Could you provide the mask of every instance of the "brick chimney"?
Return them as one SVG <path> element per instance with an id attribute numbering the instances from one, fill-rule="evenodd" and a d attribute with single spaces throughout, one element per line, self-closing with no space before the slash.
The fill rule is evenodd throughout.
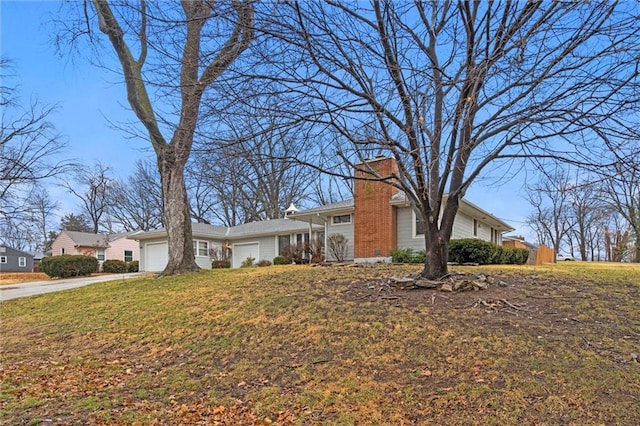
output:
<path id="1" fill-rule="evenodd" d="M 392 250 L 396 248 L 396 210 L 391 204 L 391 197 L 399 191 L 387 183 L 376 181 L 371 181 L 356 179 L 354 183 L 354 257 L 356 261 L 374 260 L 389 257 Z M 356 165 L 355 177 L 374 176 L 357 168 L 366 169 L 368 165 L 371 169 L 375 170 L 380 177 L 387 177 L 398 172 L 397 164 L 393 158 L 385 157 L 378 157 L 372 160 L 367 160 L 363 163 Z"/>

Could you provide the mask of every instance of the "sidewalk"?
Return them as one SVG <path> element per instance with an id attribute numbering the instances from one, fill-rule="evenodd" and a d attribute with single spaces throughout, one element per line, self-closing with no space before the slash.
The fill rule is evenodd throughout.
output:
<path id="1" fill-rule="evenodd" d="M 59 280 L 36 281 L 16 284 L 9 284 L 0 286 L 0 301 L 4 301 L 24 297 L 71 289 L 105 281 L 122 280 L 144 276 L 149 274 L 144 272 L 116 274 L 83 277 L 59 279 Z"/>

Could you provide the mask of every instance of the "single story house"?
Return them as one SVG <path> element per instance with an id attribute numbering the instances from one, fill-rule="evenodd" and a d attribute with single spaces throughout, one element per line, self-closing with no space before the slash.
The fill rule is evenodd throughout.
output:
<path id="1" fill-rule="evenodd" d="M 389 185 L 376 181 L 356 180 L 354 187 L 354 198 L 303 211 L 292 208 L 288 209 L 285 218 L 249 223 L 232 227 L 224 227 L 197 223 L 193 224 L 194 249 L 198 265 L 203 268 L 211 268 L 211 252 L 217 250 L 229 250 L 231 254 L 231 265 L 238 268 L 248 256 L 258 260 L 272 261 L 287 245 L 318 240 L 323 242 L 325 258 L 330 261 L 336 260 L 328 246 L 329 237 L 339 233 L 347 239 L 345 260 L 360 262 L 367 261 L 390 261 L 390 252 L 397 248 L 424 249 L 424 237 L 421 223 L 404 193 Z M 502 233 L 515 230 L 510 225 L 470 202 L 462 200 L 454 224 L 452 238 L 476 238 L 502 244 Z M 128 237 L 140 243 L 140 271 L 162 271 L 167 264 L 168 252 L 166 230 L 135 233 Z M 367 162 L 383 176 L 392 174 L 396 166 L 392 158 L 378 158 Z"/>
<path id="2" fill-rule="evenodd" d="M 243 261 L 250 257 L 256 261 L 265 260 L 273 261 L 276 256 L 281 255 L 286 246 L 310 241 L 317 238 L 324 239 L 321 233 L 323 228 L 317 225 L 311 226 L 311 232 L 307 223 L 291 220 L 284 218 L 248 223 L 232 227 L 227 227 L 198 223 L 192 223 L 192 235 L 196 263 L 202 268 L 210 269 L 212 265 L 212 259 L 220 252 L 230 253 L 230 259 L 232 267 L 240 267 Z M 168 261 L 168 252 L 167 231 L 163 228 L 158 230 L 132 234 L 128 238 L 135 240 L 139 243 L 140 258 L 140 271 L 149 271 L 158 272 L 164 269 Z"/>
<path id="3" fill-rule="evenodd" d="M 29 253 L 6 246 L 0 246 L 0 272 L 33 272 L 34 258 L 33 254 Z"/>
<path id="4" fill-rule="evenodd" d="M 53 242 L 51 251 L 53 256 L 60 255 L 83 255 L 96 257 L 100 263 L 106 260 L 119 260 L 127 262 L 140 260 L 139 244 L 127 238 L 133 232 L 110 234 L 98 234 L 74 231 L 63 230 Z"/>

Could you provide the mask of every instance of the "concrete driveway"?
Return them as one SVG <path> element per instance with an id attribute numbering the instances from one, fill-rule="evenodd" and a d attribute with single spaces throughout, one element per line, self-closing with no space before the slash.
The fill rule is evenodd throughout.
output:
<path id="1" fill-rule="evenodd" d="M 126 279 L 144 276 L 149 273 L 139 272 L 137 273 L 114 274 L 94 276 L 42 281 L 36 281 L 17 284 L 8 284 L 0 287 L 0 301 L 4 301 L 22 297 L 37 295 L 80 287 L 100 282 Z"/>

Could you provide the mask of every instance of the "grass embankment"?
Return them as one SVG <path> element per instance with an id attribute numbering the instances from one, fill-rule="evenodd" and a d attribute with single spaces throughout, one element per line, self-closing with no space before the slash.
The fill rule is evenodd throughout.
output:
<path id="1" fill-rule="evenodd" d="M 101 424 L 445 424 L 450 425 L 493 424 L 640 424 L 640 365 L 635 358 L 640 352 L 640 267 L 577 263 L 536 267 L 453 268 L 458 271 L 487 272 L 498 280 L 487 290 L 464 293 L 398 289 L 388 284 L 387 277 L 418 270 L 410 267 L 338 268 L 279 267 L 207 271 L 181 277 L 108 282 L 69 291 L 2 303 L 2 326 L 0 420 L 5 424 Z"/>

